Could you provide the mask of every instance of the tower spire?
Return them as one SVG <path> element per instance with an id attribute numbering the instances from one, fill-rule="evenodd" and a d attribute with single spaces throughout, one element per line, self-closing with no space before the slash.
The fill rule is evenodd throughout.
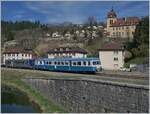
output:
<path id="1" fill-rule="evenodd" d="M 116 17 L 117 17 L 117 16 L 113 8 L 113 5 L 112 8 L 110 12 L 108 12 L 107 17 L 109 18 L 111 18 L 114 17 L 112 18 Z"/>
<path id="2" fill-rule="evenodd" d="M 113 5 L 112 7 L 112 10 L 110 11 L 115 11 L 113 9 Z"/>

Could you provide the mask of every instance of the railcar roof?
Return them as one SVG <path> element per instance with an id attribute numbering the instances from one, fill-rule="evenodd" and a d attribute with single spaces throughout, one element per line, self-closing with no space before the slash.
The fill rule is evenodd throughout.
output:
<path id="1" fill-rule="evenodd" d="M 54 61 L 69 61 L 67 60 L 76 61 L 88 61 L 95 60 L 99 60 L 99 58 L 40 58 L 36 60 L 42 60 L 49 61 L 53 60 Z"/>

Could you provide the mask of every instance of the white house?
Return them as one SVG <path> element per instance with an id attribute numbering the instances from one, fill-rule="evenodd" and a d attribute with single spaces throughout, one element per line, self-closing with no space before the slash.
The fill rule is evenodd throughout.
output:
<path id="1" fill-rule="evenodd" d="M 83 33 L 85 33 L 85 30 L 80 31 Z"/>
<path id="2" fill-rule="evenodd" d="M 33 58 L 33 54 L 31 50 L 25 50 L 17 48 L 12 48 L 10 49 L 6 49 L 2 56 L 4 57 L 2 57 L 3 59 L 3 63 L 1 64 L 5 64 L 5 61 L 8 60 L 14 60 L 12 59 L 16 60 L 27 59 L 32 59 Z"/>
<path id="3" fill-rule="evenodd" d="M 52 37 L 55 38 L 61 37 L 61 36 L 58 32 L 54 32 L 53 34 L 52 32 Z"/>
<path id="4" fill-rule="evenodd" d="M 99 25 L 98 28 L 100 29 L 104 29 L 104 27 Z"/>
<path id="5" fill-rule="evenodd" d="M 124 66 L 124 60 L 125 56 L 124 49 L 122 45 L 114 42 L 109 42 L 111 43 L 104 44 L 99 50 L 99 56 L 101 63 L 102 68 L 106 70 L 118 70 L 122 67 Z"/>
<path id="6" fill-rule="evenodd" d="M 86 58 L 87 56 L 87 52 L 84 50 L 78 47 L 61 47 L 53 49 L 48 52 L 48 58 L 60 58 L 64 57 L 77 58 Z"/>
<path id="7" fill-rule="evenodd" d="M 96 26 L 92 26 L 94 27 L 92 28 L 96 30 L 98 28 Z"/>
<path id="8" fill-rule="evenodd" d="M 70 38 L 71 36 L 70 32 L 68 32 L 64 35 L 66 38 Z"/>
<path id="9" fill-rule="evenodd" d="M 74 33 L 79 34 L 80 32 L 78 30 Z"/>

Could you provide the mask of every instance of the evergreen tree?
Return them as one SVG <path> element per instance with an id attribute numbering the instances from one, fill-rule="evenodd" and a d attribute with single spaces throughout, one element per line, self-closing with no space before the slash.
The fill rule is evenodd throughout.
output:
<path id="1" fill-rule="evenodd" d="M 138 45 L 144 44 L 148 45 L 149 43 L 149 17 L 146 17 L 142 18 L 142 19 L 137 26 L 135 31 L 133 43 L 137 44 L 134 46 L 140 46 Z"/>
<path id="2" fill-rule="evenodd" d="M 142 18 L 138 25 L 137 25 L 134 35 L 133 42 L 127 42 L 126 47 L 126 49 L 130 51 L 132 53 L 133 57 L 145 57 L 149 56 L 149 18 L 148 16 L 143 18 Z"/>

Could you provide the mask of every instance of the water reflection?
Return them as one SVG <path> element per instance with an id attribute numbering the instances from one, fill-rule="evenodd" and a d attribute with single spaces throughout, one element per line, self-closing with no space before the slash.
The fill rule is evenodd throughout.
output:
<path id="1" fill-rule="evenodd" d="M 1 100 L 2 106 L 1 104 L 1 109 L 2 113 L 36 113 L 41 112 L 39 108 L 39 106 L 38 106 L 34 103 L 29 101 L 29 98 L 23 93 L 17 90 L 18 91 L 11 91 L 13 90 L 9 91 L 4 89 L 2 89 Z"/>

